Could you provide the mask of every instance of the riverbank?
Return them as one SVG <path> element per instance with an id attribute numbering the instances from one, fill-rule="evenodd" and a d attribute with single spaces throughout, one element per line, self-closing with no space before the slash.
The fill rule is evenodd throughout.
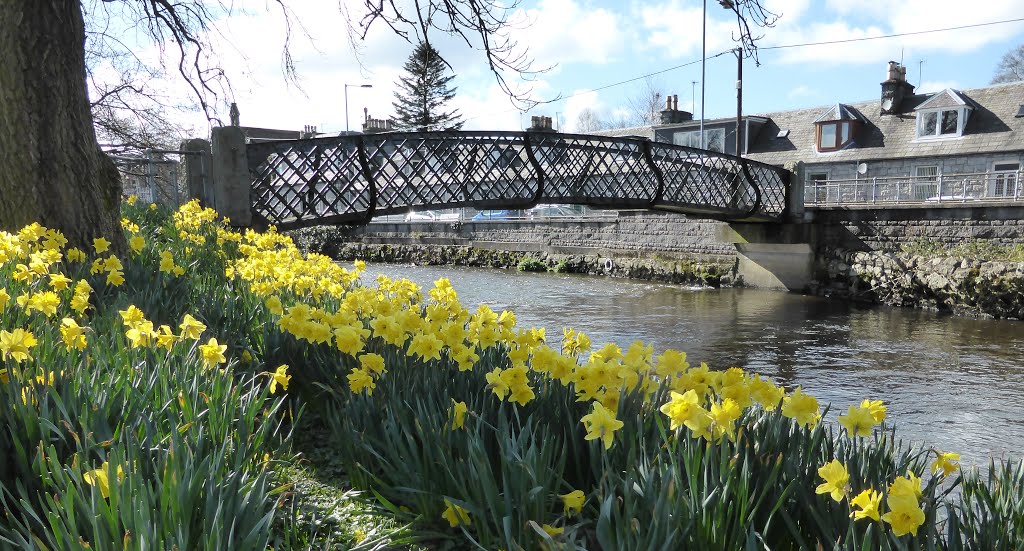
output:
<path id="1" fill-rule="evenodd" d="M 565 254 L 485 248 L 457 245 L 409 244 L 386 244 L 347 242 L 325 238 L 322 232 L 299 231 L 291 234 L 298 246 L 306 252 L 320 253 L 338 261 L 363 260 L 373 262 L 496 268 L 598 275 L 684 285 L 700 285 L 712 287 L 731 286 L 736 283 L 734 262 L 726 260 L 702 259 L 653 254 L 649 257 L 616 255 L 611 253 L 597 254 Z"/>
<path id="2" fill-rule="evenodd" d="M 944 249 L 891 251 L 862 251 L 824 246 L 816 251 L 813 280 L 806 292 L 810 294 L 860 302 L 947 312 L 963 316 L 1004 319 L 1024 319 L 1024 262 L 988 259 L 983 255 L 962 256 L 960 251 L 948 251 Z M 367 243 L 350 240 L 344 233 L 331 228 L 314 228 L 292 232 L 291 236 L 302 250 L 326 255 L 338 261 L 364 260 L 374 262 L 497 268 L 599 275 L 673 284 L 719 287 L 743 286 L 742 278 L 737 276 L 735 259 L 722 255 L 691 255 L 676 252 L 603 250 L 589 254 L 562 254 L 541 250 L 523 251 L 514 243 L 488 243 L 488 248 L 464 245 L 420 243 Z"/>
<path id="3" fill-rule="evenodd" d="M 836 248 L 829 248 L 819 252 L 816 262 L 814 283 L 810 291 L 815 294 L 864 302 L 949 312 L 965 316 L 1016 319 L 1024 319 L 1024 263 L 999 260 L 982 260 L 953 256 L 946 256 L 940 251 L 927 255 L 914 254 L 910 252 L 858 251 Z"/>

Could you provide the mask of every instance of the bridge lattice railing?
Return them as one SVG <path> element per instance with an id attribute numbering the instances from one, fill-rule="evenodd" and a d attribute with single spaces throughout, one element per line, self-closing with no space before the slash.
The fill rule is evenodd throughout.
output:
<path id="1" fill-rule="evenodd" d="M 608 208 L 645 208 L 680 212 L 721 219 L 778 220 L 785 211 L 788 173 L 781 168 L 720 153 L 636 139 L 537 132 L 487 132 L 475 131 L 378 134 L 255 143 L 247 146 L 253 213 L 265 221 L 285 228 L 320 224 L 368 222 L 374 216 L 407 212 L 411 209 L 472 207 L 481 208 L 525 208 L 538 203 L 572 203 Z"/>

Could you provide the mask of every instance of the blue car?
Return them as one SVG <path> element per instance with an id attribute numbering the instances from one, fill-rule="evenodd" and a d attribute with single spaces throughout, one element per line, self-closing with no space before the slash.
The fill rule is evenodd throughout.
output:
<path id="1" fill-rule="evenodd" d="M 512 210 L 485 210 L 478 213 L 472 217 L 472 221 L 504 220 L 519 219 L 523 217 L 520 211 Z"/>

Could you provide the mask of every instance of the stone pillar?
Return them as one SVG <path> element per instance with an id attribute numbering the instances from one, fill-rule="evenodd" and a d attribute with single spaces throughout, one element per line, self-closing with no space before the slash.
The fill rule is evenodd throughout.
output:
<path id="1" fill-rule="evenodd" d="M 248 226 L 252 225 L 251 200 L 251 178 L 247 164 L 245 135 L 239 127 L 217 127 L 212 130 L 212 206 L 220 215 L 229 217 L 234 226 Z"/>
<path id="2" fill-rule="evenodd" d="M 203 205 L 212 205 L 211 170 L 211 147 L 209 141 L 202 139 L 189 139 L 180 143 L 180 150 L 191 154 L 184 155 L 185 175 L 188 193 L 188 199 L 199 199 Z"/>
<path id="3" fill-rule="evenodd" d="M 789 173 L 790 180 L 787 192 L 786 199 L 785 213 L 787 222 L 800 223 L 804 221 L 805 207 L 805 184 L 806 178 L 804 161 L 791 162 L 785 163 L 784 167 Z"/>

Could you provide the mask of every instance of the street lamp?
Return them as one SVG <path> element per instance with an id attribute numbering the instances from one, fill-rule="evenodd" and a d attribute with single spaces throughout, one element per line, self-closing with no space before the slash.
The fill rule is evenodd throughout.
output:
<path id="1" fill-rule="evenodd" d="M 346 127 L 346 134 L 350 133 L 349 132 L 349 121 L 348 100 L 348 96 L 347 91 L 348 87 L 372 88 L 372 84 L 364 84 L 356 85 L 344 84 L 345 111 Z"/>
<path id="2" fill-rule="evenodd" d="M 707 8 L 707 0 L 703 0 L 702 31 L 702 54 L 701 73 L 702 97 L 700 127 L 700 148 L 704 149 L 704 122 L 705 118 L 706 60 L 706 30 Z M 718 0 L 719 4 L 725 9 L 735 9 L 733 0 Z"/>

